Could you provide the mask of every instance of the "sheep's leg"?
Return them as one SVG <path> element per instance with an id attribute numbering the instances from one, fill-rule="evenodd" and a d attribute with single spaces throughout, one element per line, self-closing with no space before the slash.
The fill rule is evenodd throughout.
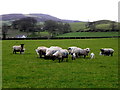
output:
<path id="1" fill-rule="evenodd" d="M 74 56 L 73 58 L 72 56 L 72 60 L 75 60 Z"/>
<path id="2" fill-rule="evenodd" d="M 39 57 L 42 58 L 42 54 L 40 52 Z"/>
<path id="3" fill-rule="evenodd" d="M 14 50 L 14 51 L 16 55 L 16 50 Z"/>
<path id="4" fill-rule="evenodd" d="M 54 57 L 52 57 L 53 62 L 56 58 Z"/>
<path id="5" fill-rule="evenodd" d="M 60 58 L 58 59 L 59 61 L 60 64 Z"/>
<path id="6" fill-rule="evenodd" d="M 40 51 L 40 58 L 42 58 L 42 51 Z"/>
<path id="7" fill-rule="evenodd" d="M 13 55 L 15 53 L 13 49 Z"/>
<path id="8" fill-rule="evenodd" d="M 111 56 L 113 56 L 113 53 L 111 53 Z"/>
<path id="9" fill-rule="evenodd" d="M 66 58 L 66 62 L 68 62 L 68 58 Z"/>
<path id="10" fill-rule="evenodd" d="M 86 58 L 86 55 L 84 55 L 84 58 Z"/>
<path id="11" fill-rule="evenodd" d="M 64 59 L 65 58 L 62 58 L 62 63 Z"/>
<path id="12" fill-rule="evenodd" d="M 13 53 L 14 54 L 16 54 L 16 50 L 14 48 Z"/>

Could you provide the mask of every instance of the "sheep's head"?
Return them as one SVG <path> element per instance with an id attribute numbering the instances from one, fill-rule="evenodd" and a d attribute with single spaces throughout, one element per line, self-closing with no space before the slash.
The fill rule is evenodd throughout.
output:
<path id="1" fill-rule="evenodd" d="M 35 50 L 38 55 L 39 55 L 38 51 L 40 50 L 37 49 Z"/>
<path id="2" fill-rule="evenodd" d="M 105 52 L 104 51 L 103 47 L 102 49 L 100 49 L 101 52 Z"/>
<path id="3" fill-rule="evenodd" d="M 88 48 L 84 49 L 87 51 L 88 54 L 90 52 L 90 48 Z"/>

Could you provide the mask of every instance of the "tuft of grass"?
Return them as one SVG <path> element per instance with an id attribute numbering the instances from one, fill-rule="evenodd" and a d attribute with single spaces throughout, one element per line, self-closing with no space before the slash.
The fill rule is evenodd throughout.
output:
<path id="1" fill-rule="evenodd" d="M 2 81 L 3 81 L 2 86 L 4 88 L 118 88 L 118 39 L 78 39 L 52 40 L 3 40 L 2 45 L 3 43 L 2 52 L 2 58 L 3 56 L 2 63 L 2 70 L 3 68 Z M 58 63 L 58 60 L 53 61 L 50 59 L 39 58 L 36 54 L 35 49 L 39 46 L 44 46 L 48 47 L 53 46 L 59 46 L 63 48 L 67 48 L 70 46 L 77 46 L 81 48 L 86 48 L 88 47 L 92 50 L 90 51 L 95 53 L 95 59 L 89 59 L 88 55 L 86 59 L 82 58 L 78 58 L 75 60 L 71 60 L 71 56 L 69 56 L 68 62 L 62 61 L 64 62 Z M 105 47 L 109 47 L 115 49 L 114 56 L 100 56 L 99 54 L 100 50 L 99 49 Z M 20 43 L 24 43 L 26 49 L 25 53 L 20 55 L 19 53 L 15 54 L 12 54 L 12 46 L 22 44 Z"/>

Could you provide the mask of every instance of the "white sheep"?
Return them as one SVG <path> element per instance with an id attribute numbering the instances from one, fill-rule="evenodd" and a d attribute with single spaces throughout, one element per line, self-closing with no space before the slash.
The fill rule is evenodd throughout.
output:
<path id="1" fill-rule="evenodd" d="M 89 55 L 87 54 L 90 52 L 90 48 L 83 49 L 79 48 L 74 48 L 76 49 L 73 49 L 71 53 L 72 57 L 73 60 L 75 57 L 84 56 L 84 58 Z M 76 53 L 75 54 L 75 55 L 72 54 Z M 74 58 L 73 59 L 73 57 L 74 57 Z"/>
<path id="2" fill-rule="evenodd" d="M 61 58 L 63 62 L 64 58 L 67 58 L 66 62 L 67 60 L 68 62 L 68 57 L 69 53 L 67 49 L 61 49 L 57 51 L 53 54 L 54 59 L 53 57 L 53 59 L 54 61 L 56 57 L 59 61 L 60 62 Z"/>
<path id="3" fill-rule="evenodd" d="M 52 57 L 55 52 L 62 49 L 61 47 L 53 46 L 49 48 L 46 50 L 46 52 L 45 56 L 48 57 Z"/>
<path id="4" fill-rule="evenodd" d="M 104 55 L 111 56 L 109 55 L 113 56 L 114 50 L 111 48 L 102 48 L 101 47 L 100 52 L 101 50 L 100 55 Z"/>
<path id="5" fill-rule="evenodd" d="M 72 50 L 79 47 L 74 46 L 70 46 L 72 47 L 68 47 L 68 51 L 70 55 L 72 51 Z"/>
<path id="6" fill-rule="evenodd" d="M 19 44 L 21 45 L 17 46 L 16 45 L 12 47 L 13 49 L 13 55 L 15 53 L 16 55 L 16 52 L 20 52 L 21 55 L 25 50 L 24 45 L 25 44 Z"/>
<path id="7" fill-rule="evenodd" d="M 41 58 L 43 54 L 45 58 L 46 51 L 48 48 L 44 46 L 41 46 L 39 47 L 35 50 L 37 54 L 38 54 L 40 58 Z"/>
<path id="8" fill-rule="evenodd" d="M 95 54 L 92 52 L 90 55 L 90 57 L 91 59 L 95 58 Z"/>

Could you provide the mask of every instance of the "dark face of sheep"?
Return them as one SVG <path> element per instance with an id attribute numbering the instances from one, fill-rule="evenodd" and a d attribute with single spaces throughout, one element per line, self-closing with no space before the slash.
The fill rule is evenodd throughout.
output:
<path id="1" fill-rule="evenodd" d="M 100 49 L 101 53 L 102 56 L 104 53 L 104 49 Z"/>
<path id="2" fill-rule="evenodd" d="M 23 51 L 24 45 L 24 44 L 20 44 Z"/>

